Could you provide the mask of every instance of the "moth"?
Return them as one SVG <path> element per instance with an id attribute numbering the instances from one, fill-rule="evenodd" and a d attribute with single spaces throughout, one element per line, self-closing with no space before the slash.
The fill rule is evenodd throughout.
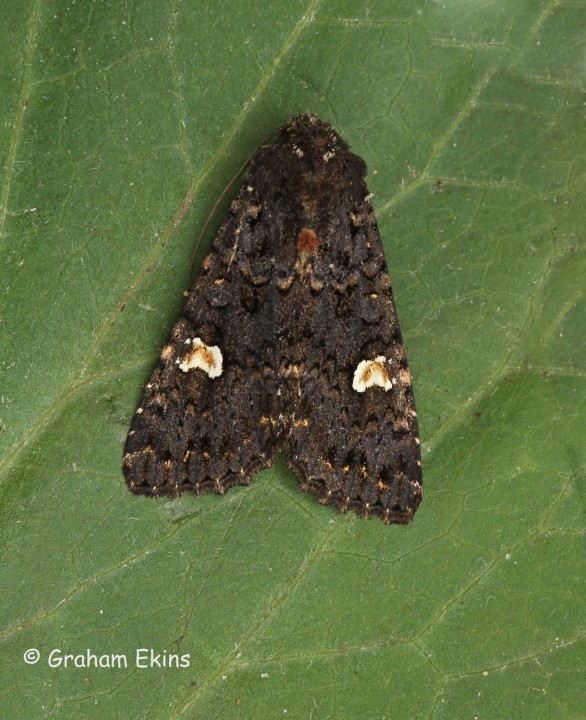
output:
<path id="1" fill-rule="evenodd" d="M 240 192 L 232 202 L 143 394 L 124 447 L 123 472 L 131 492 L 152 497 L 213 491 L 222 494 L 234 485 L 249 485 L 258 471 L 271 466 L 275 452 L 283 452 L 290 468 L 298 475 L 301 490 L 315 492 L 320 502 L 364 517 L 379 516 L 386 523 L 410 523 L 423 495 L 418 427 L 412 385 L 379 231 L 365 180 L 368 168 L 328 123 L 309 113 L 289 121 L 265 141 L 251 158 Z"/>

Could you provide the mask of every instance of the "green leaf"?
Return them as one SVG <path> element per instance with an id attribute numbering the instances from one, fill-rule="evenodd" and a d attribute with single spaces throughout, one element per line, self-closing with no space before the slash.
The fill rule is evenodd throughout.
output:
<path id="1" fill-rule="evenodd" d="M 275 3 L 42 3 L 4 3 L 0 33 L 1 270 L 0 363 L 0 504 L 2 541 L 2 718 L 463 718 L 582 718 L 584 711 L 585 602 L 586 254 L 583 219 L 586 153 L 582 94 L 586 5 L 575 0 L 382 1 L 312 0 Z M 195 241 L 222 190 L 262 140 L 287 119 L 308 110 L 331 122 L 367 162 L 415 384 L 424 453 L 425 498 L 412 526 L 390 527 L 323 507 L 301 491 L 282 458 L 250 486 L 217 496 L 154 502 L 128 493 L 120 469 L 122 446 L 142 390 L 189 286 Z M 50 652 L 127 656 L 128 668 L 49 667 Z M 189 654 L 189 667 L 135 667 L 137 647 L 162 656 Z M 39 663 L 27 665 L 23 653 L 39 649 Z M 210 237 L 195 247 L 197 266 Z"/>

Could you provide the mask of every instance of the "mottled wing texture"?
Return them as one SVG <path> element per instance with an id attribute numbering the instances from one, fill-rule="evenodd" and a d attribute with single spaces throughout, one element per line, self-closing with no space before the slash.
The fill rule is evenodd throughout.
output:
<path id="1" fill-rule="evenodd" d="M 261 146 L 251 161 L 244 184 L 221 227 L 144 394 L 127 440 L 123 468 L 132 492 L 154 495 L 225 490 L 235 484 L 249 484 L 255 472 L 271 464 L 274 452 L 283 450 L 303 489 L 314 492 L 322 502 L 369 517 L 375 514 L 388 523 L 409 523 L 422 498 L 422 480 L 418 431 L 413 392 L 381 241 L 365 182 L 366 166 L 331 127 L 311 114 L 290 121 Z"/>
<path id="2" fill-rule="evenodd" d="M 245 188 L 235 200 L 216 237 L 167 344 L 163 347 L 159 361 L 146 387 L 126 442 L 123 468 L 129 488 L 135 493 L 150 495 L 176 495 L 189 491 L 199 494 L 210 490 L 223 494 L 230 486 L 249 484 L 257 471 L 271 465 L 277 429 L 269 421 L 276 413 L 275 404 L 278 388 L 275 362 L 274 289 L 271 285 L 270 259 L 254 252 L 255 208 L 243 199 L 250 194 Z M 199 366 L 188 367 L 199 360 Z"/>

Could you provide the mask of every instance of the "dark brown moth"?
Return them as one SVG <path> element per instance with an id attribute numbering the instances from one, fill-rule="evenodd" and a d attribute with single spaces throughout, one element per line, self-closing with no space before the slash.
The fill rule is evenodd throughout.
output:
<path id="1" fill-rule="evenodd" d="M 299 478 L 301 489 L 315 493 L 323 504 L 334 504 L 342 511 L 351 510 L 366 518 L 377 515 L 387 523 L 409 523 L 423 497 L 420 446 L 412 386 L 380 236 L 365 181 L 367 168 L 329 124 L 308 113 L 290 121 L 262 144 L 250 161 L 243 186 L 224 219 L 146 388 L 126 442 L 122 467 L 131 492 L 155 497 L 212 491 L 222 494 L 233 485 L 249 485 L 258 471 L 271 465 L 275 452 L 282 451 Z"/>

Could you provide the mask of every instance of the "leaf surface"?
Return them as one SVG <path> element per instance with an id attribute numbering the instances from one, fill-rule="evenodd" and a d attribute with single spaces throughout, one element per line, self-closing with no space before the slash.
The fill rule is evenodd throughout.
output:
<path id="1" fill-rule="evenodd" d="M 586 339 L 584 200 L 583 31 L 586 7 L 578 1 L 394 2 L 294 2 L 158 3 L 133 5 L 25 2 L 3 9 L 0 76 L 1 242 L 0 391 L 0 503 L 2 542 L 2 716 L 13 718 L 434 718 L 583 718 L 585 630 L 584 470 Z M 423 444 L 425 498 L 412 526 L 398 528 L 339 514 L 301 491 L 282 458 L 250 486 L 216 496 L 154 502 L 127 492 L 120 469 L 122 446 L 141 392 L 191 283 L 190 262 L 200 263 L 210 239 L 195 241 L 221 192 L 261 141 L 287 119 L 308 110 L 329 121 L 366 161 L 413 375 Z M 51 650 L 57 655 L 126 656 L 128 667 L 49 667 Z M 138 648 L 153 650 L 154 667 L 135 667 Z M 165 667 L 171 654 L 189 654 L 189 668 Z M 27 666 L 22 654 L 38 648 L 40 662 Z"/>

